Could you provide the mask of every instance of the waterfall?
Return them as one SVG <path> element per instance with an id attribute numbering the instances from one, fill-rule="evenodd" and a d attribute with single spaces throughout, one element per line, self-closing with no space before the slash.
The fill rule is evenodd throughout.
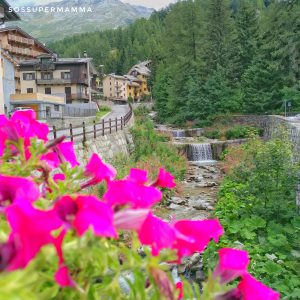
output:
<path id="1" fill-rule="evenodd" d="M 212 149 L 210 144 L 208 143 L 204 143 L 200 144 L 189 144 L 188 148 L 188 152 L 187 154 L 189 161 L 208 161 L 213 160 L 212 153 Z"/>
<path id="2" fill-rule="evenodd" d="M 177 130 L 172 130 L 172 133 L 173 137 L 177 138 L 181 138 L 186 137 L 185 130 L 179 129 L 175 129 Z"/>

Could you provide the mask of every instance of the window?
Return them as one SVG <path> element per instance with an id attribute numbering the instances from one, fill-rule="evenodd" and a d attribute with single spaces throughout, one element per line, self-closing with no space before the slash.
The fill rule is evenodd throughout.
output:
<path id="1" fill-rule="evenodd" d="M 45 94 L 51 94 L 51 88 L 50 87 L 46 87 L 45 90 Z"/>
<path id="2" fill-rule="evenodd" d="M 55 111 L 59 111 L 59 105 L 54 105 L 54 109 Z"/>
<path id="3" fill-rule="evenodd" d="M 71 93 L 71 87 L 65 87 L 65 93 L 66 95 L 70 95 Z"/>
<path id="4" fill-rule="evenodd" d="M 51 72 L 42 72 L 41 75 L 41 79 L 44 80 L 52 80 L 53 78 L 53 73 Z"/>
<path id="5" fill-rule="evenodd" d="M 147 91 L 147 88 L 144 88 L 144 91 Z"/>
<path id="6" fill-rule="evenodd" d="M 23 80 L 35 80 L 35 73 L 23 73 Z"/>
<path id="7" fill-rule="evenodd" d="M 71 73 L 69 72 L 61 72 L 61 79 L 70 80 L 71 78 Z"/>
<path id="8" fill-rule="evenodd" d="M 33 88 L 27 88 L 27 93 L 30 94 L 28 93 L 33 93 Z"/>

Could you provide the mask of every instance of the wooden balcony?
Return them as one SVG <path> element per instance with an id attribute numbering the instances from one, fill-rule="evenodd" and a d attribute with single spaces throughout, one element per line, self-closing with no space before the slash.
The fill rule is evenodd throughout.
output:
<path id="1" fill-rule="evenodd" d="M 40 54 L 40 52 L 32 50 L 28 48 L 23 48 L 14 46 L 7 44 L 8 45 L 4 45 L 3 48 L 5 50 L 12 54 L 15 54 L 23 56 L 35 58 L 36 57 Z"/>
<path id="2" fill-rule="evenodd" d="M 37 85 L 70 85 L 71 83 L 71 79 L 64 79 L 58 78 L 60 79 L 53 78 L 55 79 L 37 79 L 36 81 Z"/>
<path id="3" fill-rule="evenodd" d="M 11 42 L 17 43 L 25 45 L 30 45 L 30 46 L 34 45 L 34 40 L 32 39 L 30 39 L 22 37 L 12 34 L 8 34 L 8 41 Z"/>

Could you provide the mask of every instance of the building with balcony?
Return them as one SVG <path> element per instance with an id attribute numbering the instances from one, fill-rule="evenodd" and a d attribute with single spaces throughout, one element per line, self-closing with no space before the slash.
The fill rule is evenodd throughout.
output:
<path id="1" fill-rule="evenodd" d="M 129 70 L 128 75 L 132 76 L 140 80 L 141 81 L 140 88 L 140 96 L 147 95 L 151 94 L 150 93 L 150 89 L 148 85 L 148 81 L 151 75 L 151 71 L 150 69 L 151 65 L 151 61 L 149 60 L 142 62 L 134 66 Z"/>
<path id="2" fill-rule="evenodd" d="M 128 80 L 126 77 L 118 75 L 113 74 L 109 74 L 104 78 L 103 83 L 103 95 L 108 99 L 118 101 L 127 101 L 128 97 L 127 90 Z"/>
<path id="3" fill-rule="evenodd" d="M 96 90 L 96 83 L 97 73 L 92 63 L 91 58 L 59 58 L 55 55 L 42 55 L 35 59 L 28 60 L 20 62 L 21 88 L 21 93 L 24 94 L 37 93 L 50 94 L 64 97 L 66 99 L 66 103 L 82 103 L 91 102 L 91 96 L 93 91 Z"/>
<path id="4" fill-rule="evenodd" d="M 5 68 L 6 80 L 10 73 L 15 82 L 13 86 L 9 79 L 4 85 L 6 86 L 6 90 L 4 94 L 6 111 L 10 110 L 9 104 L 9 100 L 10 94 L 21 93 L 19 64 L 21 60 L 31 59 L 35 58 L 42 54 L 49 54 L 53 55 L 53 52 L 44 45 L 17 26 L 10 26 L 8 27 L 0 28 L 0 45 L 2 57 L 2 64 Z M 13 69 L 10 67 L 8 67 L 8 62 L 12 61 Z"/>
<path id="5" fill-rule="evenodd" d="M 5 56 L 6 51 L 2 49 L 0 41 L 0 114 L 6 113 L 8 109 L 7 105 L 9 105 L 9 97 L 10 93 L 14 93 L 16 87 L 15 82 L 15 75 L 14 71 L 17 67 L 17 62 L 9 54 Z M 12 21 L 16 21 L 20 19 L 20 17 L 14 11 L 10 12 L 9 8 L 10 6 L 6 0 L 0 0 L 0 23 L 2 26 L 5 22 Z"/>
<path id="6" fill-rule="evenodd" d="M 103 81 L 103 94 L 105 98 L 116 101 L 127 101 L 129 98 L 135 101 L 139 101 L 142 97 L 150 94 L 150 90 L 148 86 L 148 80 L 151 74 L 150 67 L 152 61 L 146 61 L 133 66 L 127 74 L 122 76 L 113 74 L 106 75 Z"/>

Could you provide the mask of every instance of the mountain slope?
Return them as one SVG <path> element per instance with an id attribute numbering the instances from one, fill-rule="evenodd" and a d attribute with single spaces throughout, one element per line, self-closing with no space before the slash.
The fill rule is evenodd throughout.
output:
<path id="1" fill-rule="evenodd" d="M 64 0 L 57 2 L 47 3 L 47 0 L 20 0 L 14 3 L 14 6 L 41 5 L 45 8 L 47 6 L 57 8 L 58 7 L 63 8 L 64 12 L 59 12 L 55 8 L 55 12 L 18 12 L 23 20 L 14 23 L 21 27 L 35 37 L 46 43 L 52 41 L 58 40 L 71 35 L 98 30 L 102 30 L 116 28 L 120 26 L 125 26 L 132 23 L 135 20 L 142 17 L 148 18 L 153 11 L 152 9 L 137 7 L 124 3 L 118 0 Z M 86 12 L 70 12 L 72 7 L 84 7 Z"/>

